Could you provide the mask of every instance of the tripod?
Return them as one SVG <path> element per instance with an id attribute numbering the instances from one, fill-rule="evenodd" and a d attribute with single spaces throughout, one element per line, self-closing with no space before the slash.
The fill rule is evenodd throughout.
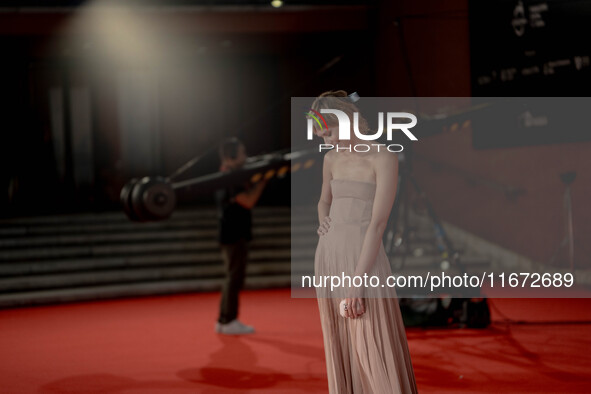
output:
<path id="1" fill-rule="evenodd" d="M 446 269 L 452 266 L 457 267 L 463 275 L 466 271 L 460 260 L 460 255 L 449 238 L 430 202 L 414 177 L 412 167 L 412 160 L 413 154 L 411 144 L 403 154 L 399 155 L 400 161 L 398 196 L 395 200 L 391 221 L 386 233 L 385 251 L 388 257 L 396 256 L 401 258 L 395 260 L 394 269 L 399 270 L 404 267 L 407 256 L 413 253 L 412 244 L 415 228 L 411 227 L 409 219 L 410 201 L 410 185 L 414 188 L 417 194 L 423 197 L 427 213 L 432 222 L 436 236 L 437 248 L 441 258 L 441 268 Z"/>

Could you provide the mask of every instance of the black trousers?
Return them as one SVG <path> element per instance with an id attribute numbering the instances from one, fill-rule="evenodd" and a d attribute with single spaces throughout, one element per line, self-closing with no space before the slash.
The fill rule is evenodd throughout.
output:
<path id="1" fill-rule="evenodd" d="M 245 277 L 246 267 L 248 252 L 248 243 L 245 239 L 241 239 L 237 242 L 232 244 L 222 244 L 221 246 L 225 275 L 222 288 L 220 307 L 220 312 L 218 322 L 224 324 L 236 319 L 238 315 L 239 297 L 239 293 L 243 286 Z"/>

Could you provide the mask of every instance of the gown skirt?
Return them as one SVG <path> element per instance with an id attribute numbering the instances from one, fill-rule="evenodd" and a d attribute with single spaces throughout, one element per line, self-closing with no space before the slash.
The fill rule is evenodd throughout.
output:
<path id="1" fill-rule="evenodd" d="M 331 291 L 330 286 L 316 288 L 325 352 L 329 393 L 334 394 L 355 393 L 374 394 L 417 393 L 415 377 L 400 309 L 394 288 L 367 286 L 364 298 L 366 312 L 359 318 L 343 318 L 339 312 L 339 303 L 345 296 L 345 289 Z M 329 230 L 319 237 L 314 263 L 315 277 L 335 275 L 341 278 L 345 275 L 352 277 L 371 216 L 376 187 L 374 183 L 340 179 L 332 179 L 331 186 L 333 198 L 329 215 L 331 219 Z M 392 275 L 389 262 L 382 243 L 375 262 L 367 276 L 380 277 L 380 283 L 385 283 L 386 277 Z"/>

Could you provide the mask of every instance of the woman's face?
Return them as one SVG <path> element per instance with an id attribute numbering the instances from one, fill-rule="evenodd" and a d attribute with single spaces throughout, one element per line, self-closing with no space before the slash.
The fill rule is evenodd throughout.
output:
<path id="1" fill-rule="evenodd" d="M 339 142 L 338 135 L 338 125 L 330 125 L 329 124 L 328 129 L 324 128 L 321 131 L 319 128 L 315 128 L 315 134 L 320 137 L 324 139 L 324 143 L 332 145 L 336 147 L 337 146 Z"/>

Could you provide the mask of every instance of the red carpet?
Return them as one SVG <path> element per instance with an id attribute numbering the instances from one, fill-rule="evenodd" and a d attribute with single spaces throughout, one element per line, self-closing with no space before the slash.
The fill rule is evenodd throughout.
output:
<path id="1" fill-rule="evenodd" d="M 257 335 L 230 338 L 213 333 L 219 294 L 195 294 L 8 310 L 0 311 L 0 393 L 196 393 L 327 393 L 323 345 L 315 299 L 291 299 L 289 290 L 245 291 L 242 295 L 241 320 L 256 327 Z M 486 330 L 408 329 L 407 334 L 420 393 L 527 392 L 591 392 L 591 300 L 583 299 L 490 299 L 494 324 Z M 503 319 L 523 321 L 507 325 Z"/>

